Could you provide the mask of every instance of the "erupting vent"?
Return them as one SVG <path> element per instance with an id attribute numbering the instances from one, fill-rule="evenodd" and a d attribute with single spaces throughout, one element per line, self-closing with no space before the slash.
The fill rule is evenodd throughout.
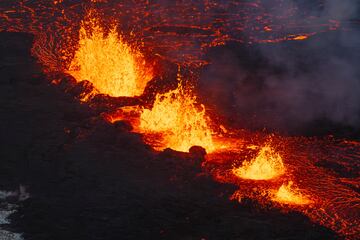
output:
<path id="1" fill-rule="evenodd" d="M 123 96 L 138 96 L 142 94 L 148 81 L 152 79 L 152 72 L 151 67 L 147 66 L 145 59 L 138 49 L 132 47 L 126 43 L 122 36 L 118 34 L 115 27 L 111 28 L 107 35 L 104 30 L 100 25 L 99 21 L 91 11 L 82 23 L 79 33 L 79 47 L 69 67 L 68 72 L 75 77 L 78 81 L 85 80 L 89 80 L 100 93 L 107 94 L 114 97 Z"/>
<path id="2" fill-rule="evenodd" d="M 306 196 L 301 193 L 299 189 L 298 189 L 294 186 L 292 181 L 290 181 L 286 184 L 283 184 L 274 195 L 273 200 L 280 203 L 284 204 L 288 204 L 303 205 L 310 204 L 312 201 Z"/>
<path id="3" fill-rule="evenodd" d="M 233 173 L 237 176 L 245 179 L 260 180 L 267 180 L 275 178 L 285 173 L 285 168 L 280 155 L 273 150 L 269 145 L 266 146 L 261 148 L 256 158 L 249 162 L 245 161 L 242 166 L 233 170 Z"/>
<path id="4" fill-rule="evenodd" d="M 144 109 L 141 114 L 141 121 L 140 128 L 145 132 L 155 132 L 162 133 L 163 141 L 161 148 L 169 147 L 179 151 L 188 151 L 191 146 L 202 146 L 208 151 L 213 151 L 215 147 L 212 138 L 212 131 L 209 125 L 209 120 L 205 113 L 205 107 L 197 102 L 196 98 L 190 90 L 185 88 L 182 84 L 182 82 L 179 78 L 180 82 L 176 89 L 164 94 L 158 94 L 152 109 Z"/>

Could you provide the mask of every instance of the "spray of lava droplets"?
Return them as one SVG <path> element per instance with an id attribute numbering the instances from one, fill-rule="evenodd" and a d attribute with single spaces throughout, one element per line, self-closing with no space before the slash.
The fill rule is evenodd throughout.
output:
<path id="1" fill-rule="evenodd" d="M 262 147 L 258 154 L 256 158 L 251 161 L 245 161 L 241 167 L 233 169 L 233 173 L 237 176 L 245 179 L 260 180 L 268 180 L 277 177 L 281 175 L 285 172 L 285 168 L 280 154 L 275 152 L 269 145 L 265 145 L 267 146 Z"/>
<path id="2" fill-rule="evenodd" d="M 306 205 L 312 203 L 308 196 L 303 195 L 298 188 L 294 186 L 293 181 L 289 181 L 287 184 L 283 184 L 274 194 L 272 200 L 282 204 L 289 204 L 302 205 Z"/>
<path id="3" fill-rule="evenodd" d="M 122 96 L 137 96 L 142 94 L 148 81 L 152 79 L 152 71 L 151 67 L 147 66 L 145 59 L 139 50 L 128 45 L 121 36 L 117 32 L 114 26 L 106 35 L 98 20 L 90 10 L 87 17 L 82 21 L 79 33 L 79 46 L 69 67 L 68 72 L 75 77 L 77 81 L 88 80 L 92 83 L 98 92 L 115 97 Z"/>
<path id="4" fill-rule="evenodd" d="M 168 147 L 180 151 L 188 151 L 191 146 L 202 146 L 208 151 L 213 151 L 215 147 L 212 138 L 212 132 L 208 123 L 209 121 L 206 115 L 204 106 L 197 104 L 197 100 L 190 90 L 184 87 L 180 78 L 179 83 L 177 89 L 168 92 L 164 94 L 158 94 L 155 101 L 152 109 L 144 109 L 141 114 L 140 121 L 140 129 L 145 133 L 161 133 L 163 140 L 160 149 Z"/>

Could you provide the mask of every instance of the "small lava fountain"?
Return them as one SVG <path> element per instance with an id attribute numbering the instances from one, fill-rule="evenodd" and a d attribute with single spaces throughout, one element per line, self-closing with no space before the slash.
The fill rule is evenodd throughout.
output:
<path id="1" fill-rule="evenodd" d="M 287 184 L 283 184 L 275 193 L 272 199 L 274 201 L 278 202 L 282 204 L 305 205 L 312 203 L 312 201 L 307 196 L 303 195 L 297 187 L 296 188 L 291 180 Z"/>
<path id="2" fill-rule="evenodd" d="M 141 114 L 140 121 L 141 119 L 140 128 L 143 132 L 148 133 L 160 132 L 163 137 L 163 145 L 179 151 L 188 151 L 190 147 L 195 145 L 204 147 L 208 151 L 213 151 L 215 147 L 212 138 L 212 131 L 209 125 L 209 121 L 206 114 L 204 105 L 198 104 L 197 99 L 190 90 L 183 85 L 181 80 L 177 88 L 164 94 L 159 94 L 157 95 L 152 109 L 144 109 Z"/>
<path id="3" fill-rule="evenodd" d="M 256 180 L 267 180 L 275 178 L 285 173 L 285 168 L 280 154 L 275 152 L 269 145 L 265 145 L 267 146 L 262 147 L 255 159 L 249 161 L 245 161 L 241 167 L 233 169 L 233 173 L 240 178 Z"/>

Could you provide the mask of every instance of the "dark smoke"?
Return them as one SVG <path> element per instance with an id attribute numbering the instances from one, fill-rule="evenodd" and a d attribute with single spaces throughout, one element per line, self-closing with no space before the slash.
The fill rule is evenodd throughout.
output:
<path id="1" fill-rule="evenodd" d="M 340 30 L 319 33 L 306 41 L 287 41 L 280 43 L 256 44 L 241 46 L 237 44 L 232 44 L 212 50 L 208 53 L 208 57 L 212 63 L 202 73 L 200 86 L 202 97 L 212 106 L 229 120 L 229 124 L 239 127 L 264 128 L 289 133 L 303 133 L 308 130 L 314 134 L 321 133 L 335 133 L 339 131 L 352 135 L 355 131 L 360 129 L 360 24 L 359 1 L 344 0 L 308 1 L 294 0 L 275 5 L 273 1 L 265 1 L 272 16 L 278 16 L 291 7 L 297 6 L 298 11 L 296 17 L 300 23 L 305 13 L 315 17 L 314 24 L 321 23 L 330 19 L 340 21 L 342 26 Z M 286 26 L 286 21 L 279 23 Z"/>

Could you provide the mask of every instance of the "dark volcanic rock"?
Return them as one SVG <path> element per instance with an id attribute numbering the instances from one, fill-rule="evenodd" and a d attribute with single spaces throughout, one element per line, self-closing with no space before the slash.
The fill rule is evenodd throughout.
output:
<path id="1" fill-rule="evenodd" d="M 200 167 L 202 163 L 205 159 L 206 151 L 205 149 L 199 146 L 192 146 L 189 150 L 189 152 L 193 161 L 192 161 L 194 166 L 199 167 Z"/>

